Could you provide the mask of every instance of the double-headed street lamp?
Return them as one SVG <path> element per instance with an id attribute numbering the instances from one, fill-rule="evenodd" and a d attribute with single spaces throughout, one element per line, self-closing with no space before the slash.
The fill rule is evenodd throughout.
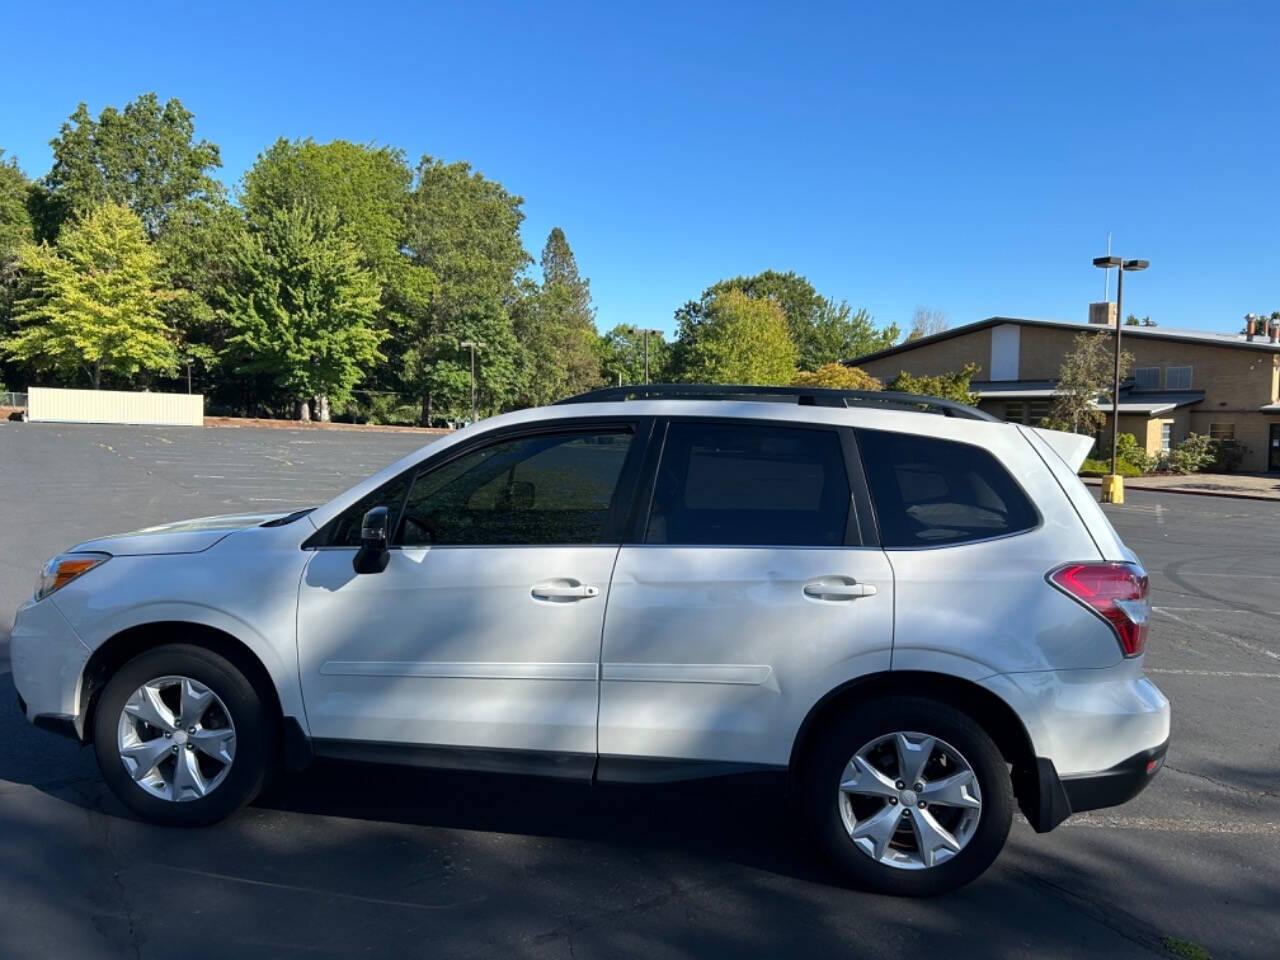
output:
<path id="1" fill-rule="evenodd" d="M 1146 269 L 1150 261 L 1135 259 L 1125 260 L 1117 256 L 1109 256 L 1093 258 L 1093 266 L 1105 269 L 1117 268 L 1118 272 L 1113 388 L 1112 417 L 1113 422 L 1110 485 L 1104 482 L 1101 498 L 1103 502 L 1123 502 L 1122 486 L 1117 473 L 1119 394 L 1121 355 L 1121 334 L 1124 316 L 1122 307 L 1123 289 L 1123 279 L 1125 272 L 1134 272 Z M 1118 490 L 1119 496 L 1114 496 Z"/>
<path id="2" fill-rule="evenodd" d="M 644 384 L 648 385 L 650 381 L 649 360 L 649 335 L 660 336 L 662 331 L 654 329 L 642 329 L 634 327 L 628 327 L 628 333 L 633 336 L 638 336 L 643 335 L 644 351 Z"/>
<path id="3" fill-rule="evenodd" d="M 477 349 L 483 349 L 487 344 L 482 341 L 465 340 L 460 343 L 460 348 L 470 350 L 472 424 L 478 420 L 476 392 L 476 378 L 475 353 Z"/>

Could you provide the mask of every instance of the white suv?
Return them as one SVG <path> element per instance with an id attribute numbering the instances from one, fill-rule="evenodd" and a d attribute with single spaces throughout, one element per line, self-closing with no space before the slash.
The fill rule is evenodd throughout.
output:
<path id="1" fill-rule="evenodd" d="M 84 543 L 49 561 L 11 631 L 12 668 L 24 712 L 34 723 L 94 744 L 103 776 L 124 803 L 141 816 L 168 824 L 209 824 L 254 799 L 272 767 L 296 768 L 315 756 L 646 783 L 751 771 L 785 773 L 805 824 L 850 879 L 880 891 L 919 895 L 951 890 L 983 872 L 1004 845 L 1016 800 L 1036 831 L 1048 831 L 1074 812 L 1122 803 L 1143 789 L 1164 760 L 1170 705 L 1141 669 L 1149 609 L 1147 576 L 1074 474 L 1089 439 L 998 422 L 971 408 L 923 397 L 793 389 L 659 386 L 608 390 L 487 420 L 426 447 L 313 511 L 194 520 Z"/>

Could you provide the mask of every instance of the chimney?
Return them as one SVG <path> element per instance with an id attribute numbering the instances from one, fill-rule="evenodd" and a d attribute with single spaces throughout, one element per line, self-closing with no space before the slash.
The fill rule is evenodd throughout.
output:
<path id="1" fill-rule="evenodd" d="M 1246 333 L 1247 341 L 1252 342 L 1254 339 L 1256 331 L 1256 319 L 1252 314 L 1246 317 L 1247 324 Z"/>
<path id="2" fill-rule="evenodd" d="M 1270 343 L 1276 343 L 1280 342 L 1280 320 L 1273 319 L 1269 322 L 1270 336 Z"/>
<path id="3" fill-rule="evenodd" d="M 1118 320 L 1117 307 L 1115 303 L 1108 301 L 1106 302 L 1090 303 L 1089 308 L 1088 319 L 1090 324 L 1115 326 Z"/>

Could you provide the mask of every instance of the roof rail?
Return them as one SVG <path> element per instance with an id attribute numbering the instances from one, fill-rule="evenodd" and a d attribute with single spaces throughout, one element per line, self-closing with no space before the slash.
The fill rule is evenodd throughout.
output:
<path id="1" fill-rule="evenodd" d="M 943 398 L 893 391 L 874 391 L 784 386 L 685 384 L 655 384 L 612 387 L 591 391 L 557 401 L 556 405 L 633 400 L 737 400 L 779 402 L 794 402 L 800 405 L 832 407 L 874 407 L 932 413 L 959 418 L 1000 422 L 997 418 L 974 407 Z"/>

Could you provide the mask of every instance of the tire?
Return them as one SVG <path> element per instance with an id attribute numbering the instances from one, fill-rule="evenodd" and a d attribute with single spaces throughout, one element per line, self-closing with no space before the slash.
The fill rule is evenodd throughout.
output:
<path id="1" fill-rule="evenodd" d="M 274 764 L 274 728 L 261 696 L 239 670 L 226 659 L 202 647 L 174 643 L 143 652 L 116 671 L 99 696 L 93 718 L 93 741 L 100 771 L 115 795 L 133 812 L 148 821 L 173 826 L 201 826 L 218 822 L 256 798 Z M 165 715 L 173 722 L 176 709 L 147 715 L 158 718 L 156 725 L 138 722 L 140 697 L 126 716 L 125 707 L 144 685 L 160 691 L 164 704 L 181 703 L 182 691 L 191 691 L 189 714 L 203 709 L 196 734 L 188 734 L 181 722 L 162 726 Z M 173 751 L 154 764 L 147 780 L 136 780 L 123 757 L 122 743 L 127 736 L 140 756 L 147 749 L 145 762 L 132 761 L 136 769 L 148 762 L 153 751 Z M 175 768 L 188 736 L 200 772 L 199 787 Z M 213 693 L 208 707 L 200 707 L 205 692 Z M 212 755 L 216 750 L 231 758 L 227 764 Z M 209 749 L 194 750 L 197 743 Z M 176 791 L 183 799 L 171 798 Z"/>
<path id="2" fill-rule="evenodd" d="M 972 881 L 989 867 L 1004 846 L 1012 821 L 1014 800 L 1008 768 L 993 740 L 970 716 L 937 701 L 914 697 L 894 697 L 858 704 L 820 735 L 802 771 L 800 795 L 802 813 L 820 848 L 849 881 L 866 889 L 894 895 L 924 897 L 950 892 Z M 911 765 L 928 749 L 932 751 L 919 781 L 926 789 L 916 794 L 913 783 L 904 783 L 906 796 L 897 788 L 898 757 L 906 755 Z M 876 843 L 883 843 L 890 824 L 897 824 L 878 858 Z M 849 766 L 864 747 L 871 747 L 858 766 Z M 942 795 L 945 781 L 962 784 Z M 935 800 L 921 808 L 918 799 L 933 795 Z M 887 780 L 865 769 L 868 764 L 887 776 Z M 958 853 L 950 845 L 964 839 Z M 947 830 L 944 844 L 938 825 Z M 965 777 L 966 764 L 973 778 Z"/>

